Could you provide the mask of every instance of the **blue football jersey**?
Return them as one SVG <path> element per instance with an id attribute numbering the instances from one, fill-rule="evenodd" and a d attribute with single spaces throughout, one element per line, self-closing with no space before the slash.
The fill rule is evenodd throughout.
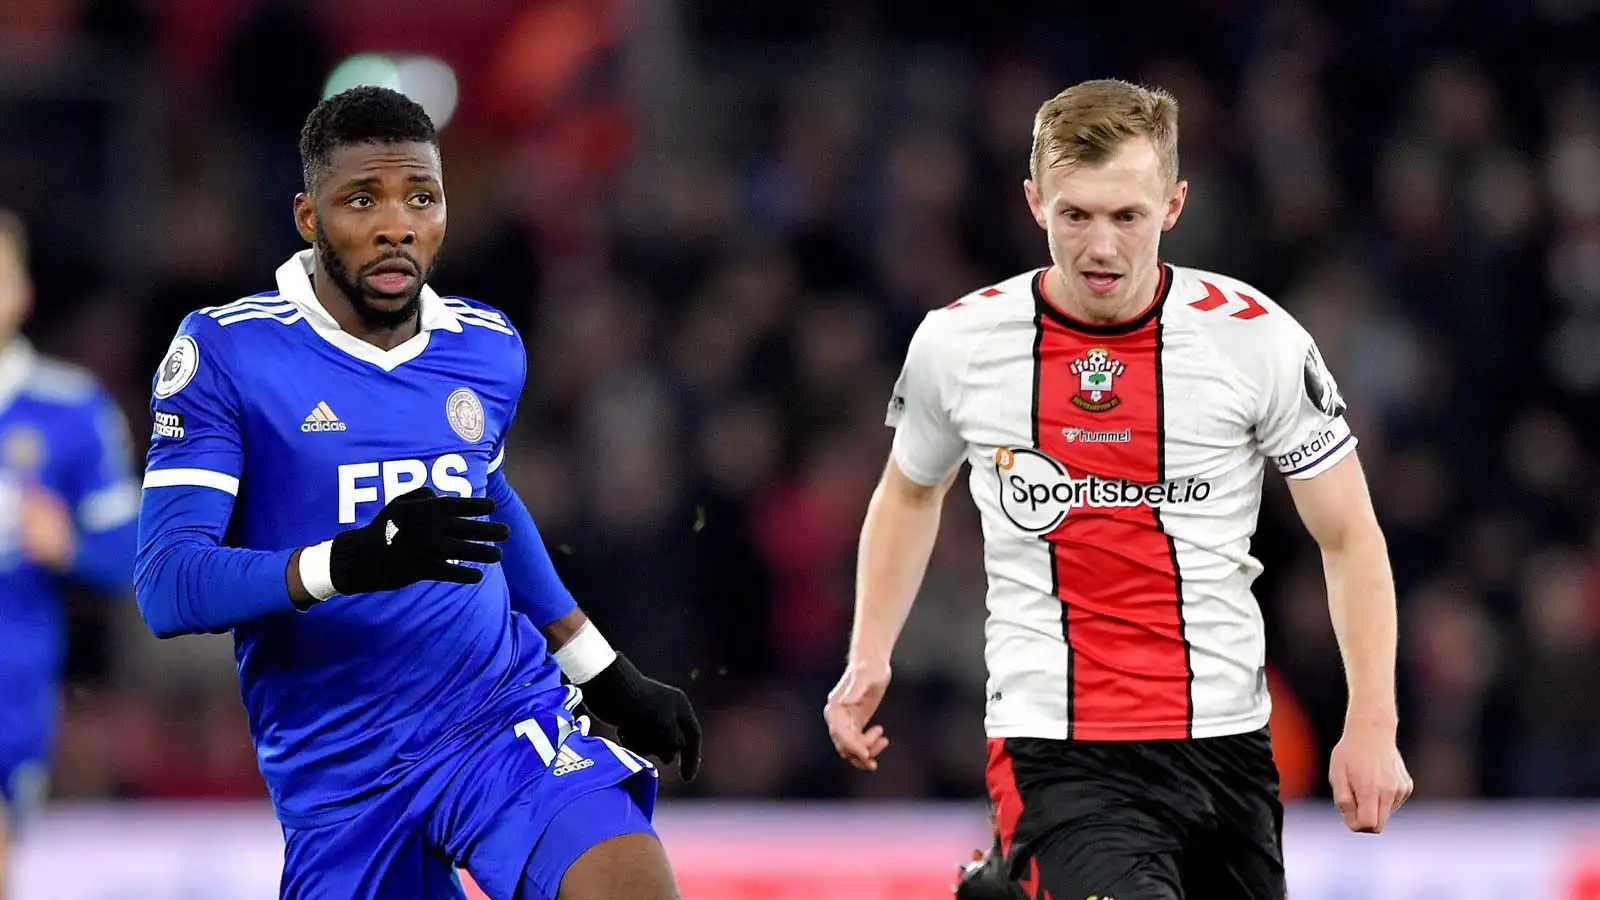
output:
<path id="1" fill-rule="evenodd" d="M 370 521 L 389 500 L 425 484 L 445 495 L 482 496 L 504 457 L 504 443 L 523 385 L 527 361 L 520 337 L 499 312 L 474 302 L 422 291 L 419 334 L 391 350 L 377 348 L 342 331 L 315 297 L 310 278 L 312 251 L 301 252 L 277 271 L 277 290 L 189 314 L 154 379 L 151 411 L 156 432 L 147 458 L 140 524 L 140 567 L 152 566 L 183 541 L 254 551 L 227 557 L 226 565 L 268 567 L 258 580 L 273 585 L 239 622 L 231 623 L 240 684 L 262 773 L 284 825 L 306 829 L 352 816 L 364 797 L 399 781 L 406 766 L 468 722 L 502 691 L 559 686 L 560 675 L 534 623 L 513 612 L 502 565 L 488 566 L 477 586 L 425 582 L 403 590 L 332 598 L 301 613 L 289 604 L 283 576 L 289 553 Z M 141 606 L 158 634 L 212 629 L 207 615 L 192 608 L 152 609 L 174 599 L 141 594 Z M 223 561 L 179 571 L 173 594 L 206 601 Z"/>
<path id="2" fill-rule="evenodd" d="M 49 749 L 59 706 L 58 684 L 65 646 L 62 592 L 69 579 L 100 592 L 118 594 L 128 591 L 134 551 L 134 527 L 139 500 L 125 418 L 97 381 L 88 372 L 38 354 L 26 341 L 14 337 L 0 353 L 0 686 L 0 782 L 4 782 L 7 765 L 27 761 L 42 762 Z M 21 543 L 20 518 L 26 496 L 35 489 L 53 493 L 70 510 L 77 534 L 77 551 L 68 571 L 58 572 L 29 560 Z"/>

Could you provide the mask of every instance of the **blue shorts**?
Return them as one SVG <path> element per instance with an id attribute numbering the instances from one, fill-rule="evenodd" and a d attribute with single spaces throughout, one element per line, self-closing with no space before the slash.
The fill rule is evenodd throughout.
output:
<path id="1" fill-rule="evenodd" d="M 465 897 L 455 871 L 464 868 L 490 897 L 523 900 L 554 900 L 566 869 L 588 849 L 609 838 L 632 833 L 654 834 L 651 824 L 659 774 L 650 763 L 612 742 L 587 733 L 587 720 L 575 720 L 571 713 L 581 695 L 565 686 L 532 698 L 521 708 L 513 708 L 497 730 L 465 733 L 415 767 L 407 777 L 345 821 L 312 829 L 285 828 L 285 861 L 280 890 L 280 900 L 401 900 Z"/>

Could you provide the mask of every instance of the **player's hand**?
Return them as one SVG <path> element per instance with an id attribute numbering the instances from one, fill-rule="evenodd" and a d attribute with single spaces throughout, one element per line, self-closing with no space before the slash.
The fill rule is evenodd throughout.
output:
<path id="1" fill-rule="evenodd" d="M 890 744 L 881 725 L 867 726 L 885 695 L 891 676 L 888 662 L 852 661 L 828 697 L 824 709 L 824 718 L 834 745 L 840 756 L 862 771 L 876 771 L 878 764 L 877 758 Z"/>
<path id="2" fill-rule="evenodd" d="M 1334 800 L 1348 828 L 1353 832 L 1378 834 L 1383 831 L 1391 815 L 1401 807 L 1412 794 L 1413 782 L 1397 748 L 1392 728 L 1347 725 L 1344 734 L 1331 754 L 1330 779 Z"/>
<path id="3" fill-rule="evenodd" d="M 71 512 L 63 500 L 50 491 L 34 486 L 26 489 L 21 505 L 18 525 L 20 546 L 24 555 L 34 563 L 62 573 L 69 569 L 77 551 L 77 534 Z"/>
<path id="4" fill-rule="evenodd" d="M 665 766 L 678 762 L 680 776 L 686 781 L 694 780 L 700 767 L 702 734 L 699 722 L 687 695 L 679 688 L 646 677 L 626 657 L 619 653 L 615 661 L 600 673 L 580 686 L 586 706 L 597 718 L 617 728 L 618 743 L 638 754 L 655 758 Z"/>
<path id="5" fill-rule="evenodd" d="M 502 523 L 476 519 L 494 512 L 497 504 L 490 498 L 440 496 L 425 485 L 393 499 L 366 526 L 341 532 L 333 539 L 328 561 L 332 585 L 339 594 L 356 594 L 399 589 L 425 580 L 475 585 L 483 579 L 483 570 L 458 564 L 464 562 L 491 564 L 501 560 L 503 550 L 494 544 L 509 538 L 509 528 Z"/>

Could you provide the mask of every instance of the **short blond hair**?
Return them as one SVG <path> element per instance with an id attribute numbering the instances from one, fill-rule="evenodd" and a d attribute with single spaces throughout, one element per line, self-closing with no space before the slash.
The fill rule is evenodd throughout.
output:
<path id="1" fill-rule="evenodd" d="M 1167 91 L 1113 79 L 1084 81 L 1063 91 L 1040 106 L 1034 121 L 1030 174 L 1037 184 L 1046 169 L 1061 165 L 1098 165 L 1106 161 L 1125 141 L 1142 137 L 1150 140 L 1158 154 L 1162 175 L 1170 183 L 1178 178 L 1178 102 Z"/>

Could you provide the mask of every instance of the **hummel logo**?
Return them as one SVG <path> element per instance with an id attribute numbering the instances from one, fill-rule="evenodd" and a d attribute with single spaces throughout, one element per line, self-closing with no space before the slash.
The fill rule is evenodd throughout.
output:
<path id="1" fill-rule="evenodd" d="M 593 760 L 582 756 L 566 745 L 562 745 L 557 754 L 555 767 L 552 773 L 557 777 L 591 767 L 595 764 Z"/>
<path id="2" fill-rule="evenodd" d="M 385 540 L 386 546 L 392 545 L 394 539 L 398 532 L 398 527 L 392 519 L 386 521 L 384 532 L 385 534 Z"/>
<path id="3" fill-rule="evenodd" d="M 310 433 L 315 432 L 342 432 L 347 430 L 347 424 L 341 421 L 325 401 L 319 401 L 310 414 L 307 415 L 301 427 L 302 432 Z"/>

